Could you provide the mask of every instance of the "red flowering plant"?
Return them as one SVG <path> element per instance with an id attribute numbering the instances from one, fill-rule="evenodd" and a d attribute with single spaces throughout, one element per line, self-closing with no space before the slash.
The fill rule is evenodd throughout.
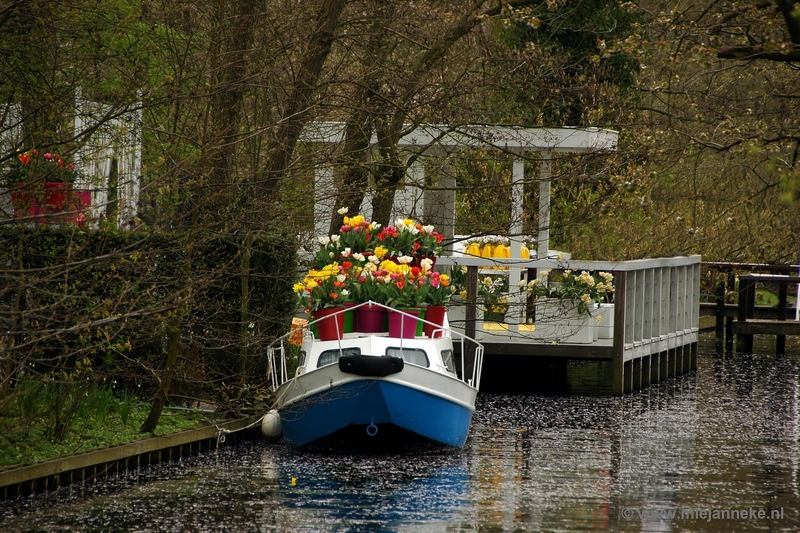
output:
<path id="1" fill-rule="evenodd" d="M 381 224 L 367 221 L 364 216 L 359 214 L 353 217 L 344 217 L 342 226 L 339 233 L 341 245 L 346 248 L 350 248 L 352 253 L 364 253 L 372 250 L 372 244 Z"/>
<path id="2" fill-rule="evenodd" d="M 435 271 L 431 271 L 428 277 L 428 283 L 430 286 L 425 295 L 426 298 L 425 303 L 432 306 L 445 306 L 449 301 L 453 293 L 449 276 Z"/>
<path id="3" fill-rule="evenodd" d="M 408 266 L 411 256 L 401 256 L 398 263 L 387 259 L 380 264 L 381 271 L 386 271 L 387 275 L 383 277 L 384 283 L 379 286 L 381 302 L 387 305 L 403 307 L 418 307 L 426 304 L 428 293 L 431 287 L 429 281 L 431 272 L 428 264 L 422 267 L 418 266 Z"/>
<path id="4" fill-rule="evenodd" d="M 410 219 L 398 219 L 393 226 L 388 226 L 382 229 L 378 235 L 379 245 L 387 249 L 390 256 L 410 256 L 418 261 L 425 257 L 438 257 L 441 253 L 443 236 L 434 230 L 433 226 L 423 225 Z"/>
<path id="5" fill-rule="evenodd" d="M 55 182 L 73 183 L 79 176 L 74 163 L 64 160 L 59 154 L 47 152 L 42 154 L 36 149 L 31 149 L 24 152 L 17 153 L 8 165 L 2 175 L 2 186 L 9 187 L 20 183 Z"/>

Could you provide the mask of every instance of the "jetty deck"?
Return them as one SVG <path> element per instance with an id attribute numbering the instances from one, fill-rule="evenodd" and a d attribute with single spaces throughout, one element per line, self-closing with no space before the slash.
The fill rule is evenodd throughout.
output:
<path id="1" fill-rule="evenodd" d="M 613 394 L 622 395 L 696 369 L 699 315 L 701 257 L 697 255 L 613 262 L 540 259 L 481 258 L 472 256 L 445 256 L 436 261 L 439 267 L 466 267 L 468 280 L 464 332 L 480 340 L 485 346 L 485 364 L 491 364 L 492 355 L 603 360 L 611 361 L 613 370 L 611 388 Z M 611 336 L 581 343 L 553 342 L 544 337 L 537 337 L 535 323 L 529 324 L 524 312 L 526 297 L 517 290 L 519 279 L 533 279 L 541 269 L 600 272 L 605 271 L 614 273 L 613 323 Z M 506 273 L 510 275 L 509 307 L 523 311 L 507 314 L 503 323 L 488 323 L 481 319 L 477 303 L 478 277 L 481 272 Z"/>

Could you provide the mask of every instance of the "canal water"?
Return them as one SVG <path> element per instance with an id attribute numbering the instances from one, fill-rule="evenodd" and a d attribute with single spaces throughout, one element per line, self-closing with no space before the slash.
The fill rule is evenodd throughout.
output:
<path id="1" fill-rule="evenodd" d="M 530 531 L 645 532 L 796 531 L 800 528 L 800 391 L 798 387 L 800 348 L 794 343 L 786 356 L 777 358 L 767 340 L 758 346 L 756 355 L 714 355 L 712 338 L 702 334 L 698 372 L 621 398 L 583 394 L 515 394 L 481 393 L 468 442 L 462 450 L 425 446 L 382 453 L 339 451 L 304 453 L 261 441 L 226 447 L 208 454 L 120 475 L 109 482 L 98 482 L 0 504 L 0 532 L 112 532 L 525 532 Z M 578 373 L 592 372 L 583 365 Z"/>

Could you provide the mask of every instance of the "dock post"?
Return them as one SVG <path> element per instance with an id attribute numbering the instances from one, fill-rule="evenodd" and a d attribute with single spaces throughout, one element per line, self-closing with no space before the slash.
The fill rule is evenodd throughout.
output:
<path id="1" fill-rule="evenodd" d="M 615 274 L 614 318 L 613 333 L 612 372 L 612 394 L 617 395 L 622 395 L 625 391 L 625 366 L 624 357 L 625 323 L 626 316 L 625 309 L 626 277 L 626 272 L 622 271 Z"/>
<path id="2" fill-rule="evenodd" d="M 683 355 L 684 359 L 683 364 L 684 373 L 687 373 L 697 369 L 692 367 L 692 348 L 693 344 L 691 345 L 685 345 L 683 348 Z"/>
<path id="3" fill-rule="evenodd" d="M 725 333 L 725 304 L 726 282 L 726 276 L 718 271 L 717 276 L 715 289 L 716 295 L 716 307 L 715 311 L 716 315 L 715 326 L 715 345 L 717 353 L 722 353 Z"/>
<path id="4" fill-rule="evenodd" d="M 660 376 L 661 362 L 660 352 L 656 352 L 649 357 L 651 357 L 650 368 L 651 372 L 650 381 L 651 384 L 658 384 L 661 380 Z"/>
<path id="5" fill-rule="evenodd" d="M 734 316 L 726 316 L 725 334 L 726 342 L 725 347 L 727 352 L 733 352 L 733 324 Z M 735 282 L 736 276 L 730 273 L 727 280 L 727 290 L 732 293 L 735 289 Z"/>
<path id="6" fill-rule="evenodd" d="M 781 321 L 785 321 L 787 317 L 788 289 L 788 285 L 784 283 L 778 283 L 779 301 L 777 311 L 777 320 Z M 786 335 L 776 335 L 776 355 L 780 356 L 785 355 Z"/>
<path id="7" fill-rule="evenodd" d="M 651 379 L 651 371 L 652 355 L 647 355 L 642 358 L 642 370 L 641 374 L 642 378 L 642 388 L 650 387 Z"/>
<path id="8" fill-rule="evenodd" d="M 637 358 L 633 360 L 633 367 L 632 386 L 633 390 L 642 390 L 642 358 Z"/>
<path id="9" fill-rule="evenodd" d="M 477 314 L 476 310 L 478 286 L 478 267 L 474 266 L 467 266 L 467 299 L 465 313 L 465 336 L 476 339 L 476 326 Z M 471 372 L 475 369 L 475 345 L 471 341 L 464 344 L 465 352 L 464 368 L 462 368 L 463 376 L 468 376 L 466 365 L 468 364 Z"/>
<path id="10" fill-rule="evenodd" d="M 692 371 L 696 371 L 698 368 L 698 343 L 696 342 L 691 345 L 690 363 L 690 367 Z"/>
<path id="11" fill-rule="evenodd" d="M 634 388 L 633 363 L 632 359 L 624 363 L 624 393 L 629 393 L 633 392 Z"/>
<path id="12" fill-rule="evenodd" d="M 675 348 L 670 348 L 672 349 L 667 350 L 667 379 L 671 379 L 675 377 Z"/>
<path id="13" fill-rule="evenodd" d="M 754 280 L 744 280 L 740 275 L 740 282 L 737 320 L 744 323 L 748 318 L 752 319 L 754 317 L 756 284 Z M 754 336 L 751 334 L 737 334 L 736 345 L 737 352 L 749 354 L 753 352 L 753 346 Z"/>

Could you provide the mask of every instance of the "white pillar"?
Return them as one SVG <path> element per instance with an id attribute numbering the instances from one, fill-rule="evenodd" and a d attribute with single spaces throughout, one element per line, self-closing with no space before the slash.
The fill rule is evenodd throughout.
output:
<path id="1" fill-rule="evenodd" d="M 138 204 L 140 192 L 140 186 L 142 163 L 142 140 L 141 136 L 142 126 L 142 106 L 138 103 L 136 110 L 128 112 L 125 118 L 131 126 L 126 130 L 124 130 L 123 141 L 124 146 L 117 152 L 118 166 L 118 177 L 117 194 L 119 204 L 117 226 L 125 229 L 138 214 Z"/>
<path id="2" fill-rule="evenodd" d="M 513 162 L 512 173 L 511 202 L 511 221 L 509 230 L 511 258 L 521 258 L 523 205 L 524 195 L 524 160 L 520 157 L 515 157 Z M 518 331 L 519 325 L 523 321 L 525 298 L 519 290 L 519 284 L 521 277 L 520 268 L 511 267 L 509 271 L 509 306 L 506 318 L 510 331 Z"/>
<path id="3" fill-rule="evenodd" d="M 315 236 L 329 236 L 330 223 L 332 215 L 339 206 L 334 206 L 336 195 L 333 168 L 329 166 L 316 165 L 315 169 L 314 204 Z"/>
<path id="4" fill-rule="evenodd" d="M 542 152 L 541 157 L 539 194 L 539 224 L 537 241 L 537 259 L 543 259 L 547 258 L 549 250 L 550 219 L 551 201 L 551 153 L 547 152 Z"/>
<path id="5" fill-rule="evenodd" d="M 390 223 L 394 223 L 397 218 L 410 218 L 418 220 L 422 217 L 424 205 L 423 202 L 423 191 L 425 174 L 423 164 L 421 158 L 417 158 L 411 165 L 404 177 L 403 183 L 397 190 L 390 219 Z"/>

